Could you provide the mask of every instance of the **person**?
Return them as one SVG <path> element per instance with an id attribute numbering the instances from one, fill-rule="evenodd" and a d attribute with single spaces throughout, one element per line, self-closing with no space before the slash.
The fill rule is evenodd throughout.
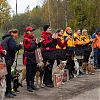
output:
<path id="1" fill-rule="evenodd" d="M 76 30 L 75 28 L 74 38 L 75 50 L 75 54 L 80 66 L 82 66 L 83 56 L 83 49 L 82 51 L 83 42 L 81 32 L 81 30 L 77 28 Z"/>
<path id="2" fill-rule="evenodd" d="M 55 57 L 55 53 L 54 55 L 53 51 L 56 50 L 56 43 L 55 39 L 52 38 L 56 38 L 54 33 L 52 36 L 51 29 L 51 28 L 49 24 L 47 24 L 43 26 L 43 30 L 41 34 L 41 41 L 42 39 L 41 44 L 41 48 L 43 59 L 45 63 L 47 62 L 49 63 L 45 66 L 44 71 L 44 76 L 43 83 L 44 83 L 46 87 L 53 87 L 52 74 L 52 70 L 54 62 L 56 58 Z"/>
<path id="3" fill-rule="evenodd" d="M 6 50 L 5 61 L 7 69 L 6 82 L 6 91 L 5 96 L 11 98 L 12 98 L 17 95 L 13 93 L 11 87 L 11 66 L 13 65 L 15 58 L 16 51 L 20 50 L 22 47 L 22 45 L 17 43 L 16 40 L 17 37 L 18 39 L 18 30 L 16 29 L 12 29 L 10 30 L 9 30 L 7 34 L 6 34 L 2 37 L 3 41 L 2 40 L 1 46 Z"/>
<path id="4" fill-rule="evenodd" d="M 93 44 L 93 56 L 94 60 L 93 58 L 94 66 L 96 69 L 97 67 L 97 53 L 98 49 L 96 47 L 94 41 Z M 96 36 L 96 32 L 92 35 L 92 39 L 95 40 Z M 97 28 L 96 29 L 96 30 L 100 29 L 99 27 Z"/>
<path id="5" fill-rule="evenodd" d="M 24 34 L 24 39 L 23 42 L 24 48 L 23 61 L 25 66 L 26 64 L 26 79 L 27 87 L 27 91 L 32 92 L 34 91 L 32 90 L 37 90 L 36 86 L 34 84 L 34 80 L 36 72 L 37 64 L 36 60 L 35 51 L 37 47 L 37 41 L 34 35 L 33 31 L 33 27 L 31 26 L 27 26 L 25 29 L 26 32 Z"/>
<path id="6" fill-rule="evenodd" d="M 60 60 L 66 60 L 67 59 L 66 52 L 65 48 L 66 50 L 66 46 L 67 42 L 66 44 L 67 40 L 64 40 L 63 30 L 62 29 L 58 29 L 60 30 L 57 30 L 56 35 L 57 33 L 57 37 L 56 42 L 57 42 L 56 47 L 56 52 L 55 52 L 57 55 L 56 54 L 57 58 L 57 67 L 60 63 Z"/>
<path id="7" fill-rule="evenodd" d="M 66 27 L 64 34 L 64 40 L 67 40 L 66 44 L 67 42 L 66 46 L 66 49 L 68 53 L 69 54 L 74 56 L 74 37 L 73 36 L 71 27 Z"/>
<path id="8" fill-rule="evenodd" d="M 100 69 L 100 29 L 97 29 L 95 33 L 96 33 L 96 37 L 93 42 L 94 47 L 97 51 L 97 68 Z"/>
<path id="9" fill-rule="evenodd" d="M 91 43 L 92 45 L 92 39 L 89 39 L 89 37 L 86 29 L 84 29 L 83 28 L 82 33 L 83 47 L 83 61 L 84 63 L 88 63 L 90 55 L 90 54 L 92 50 Z"/>

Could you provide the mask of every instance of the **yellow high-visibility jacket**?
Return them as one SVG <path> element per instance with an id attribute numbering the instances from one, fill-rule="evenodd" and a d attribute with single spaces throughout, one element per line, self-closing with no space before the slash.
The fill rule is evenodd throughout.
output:
<path id="1" fill-rule="evenodd" d="M 80 35 L 76 34 L 75 36 L 74 34 L 74 44 L 77 45 L 82 45 L 84 43 L 82 37 L 82 35 Z"/>
<path id="2" fill-rule="evenodd" d="M 65 31 L 64 34 L 64 39 L 68 38 L 67 39 L 67 46 L 70 47 L 74 47 L 74 40 L 73 35 L 67 34 Z"/>
<path id="3" fill-rule="evenodd" d="M 82 37 L 83 43 L 90 45 L 91 42 L 88 36 L 84 35 Z"/>

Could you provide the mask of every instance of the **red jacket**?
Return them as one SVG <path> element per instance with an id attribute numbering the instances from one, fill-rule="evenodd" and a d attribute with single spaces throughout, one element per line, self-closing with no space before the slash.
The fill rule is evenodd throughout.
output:
<path id="1" fill-rule="evenodd" d="M 33 35 L 24 33 L 24 39 L 23 43 L 26 50 L 29 50 L 31 48 L 32 50 L 32 47 L 38 45 L 36 43 L 36 39 Z M 34 48 L 33 49 L 34 51 Z M 35 47 L 35 49 L 36 49 L 36 48 Z"/>
<path id="2" fill-rule="evenodd" d="M 52 38 L 51 40 L 52 34 L 44 31 L 44 32 L 41 33 L 41 38 L 42 38 L 46 39 L 42 42 L 45 47 L 47 44 L 52 42 Z"/>
<path id="3" fill-rule="evenodd" d="M 32 63 L 36 63 L 35 53 L 36 47 L 37 49 L 37 44 L 35 40 L 37 39 L 34 37 L 34 35 L 24 33 L 24 38 L 23 42 L 24 48 L 23 63 L 25 65 L 28 63 L 26 62 Z"/>
<path id="4" fill-rule="evenodd" d="M 41 33 L 41 38 L 43 38 L 44 39 L 41 44 L 42 44 L 42 50 L 55 50 L 56 48 L 55 41 L 52 37 L 52 34 L 48 32 L 45 32 L 45 31 Z"/>
<path id="5" fill-rule="evenodd" d="M 2 50 L 4 50 L 0 44 L 0 54 L 4 54 L 4 51 Z"/>

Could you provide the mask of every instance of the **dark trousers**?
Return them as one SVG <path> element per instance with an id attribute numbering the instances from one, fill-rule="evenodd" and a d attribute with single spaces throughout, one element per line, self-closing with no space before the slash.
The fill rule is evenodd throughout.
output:
<path id="1" fill-rule="evenodd" d="M 89 51 L 84 51 L 83 57 L 84 55 L 83 62 L 84 62 L 88 63 L 90 55 L 91 52 Z"/>
<path id="2" fill-rule="evenodd" d="M 97 68 L 100 69 L 100 49 L 98 49 L 97 54 Z"/>
<path id="3" fill-rule="evenodd" d="M 98 66 L 97 65 L 97 57 L 98 49 L 96 48 L 93 49 L 94 55 L 93 53 L 94 61 L 94 65 Z"/>
<path id="4" fill-rule="evenodd" d="M 34 79 L 35 77 L 37 64 L 36 63 L 32 64 L 33 63 L 27 63 L 26 66 L 26 79 L 27 83 L 32 82 L 30 83 L 34 84 Z"/>
<path id="5" fill-rule="evenodd" d="M 14 60 L 12 59 L 8 60 L 4 60 L 6 61 L 7 72 L 6 79 L 6 93 L 11 92 L 11 67 L 13 64 Z"/>
<path id="6" fill-rule="evenodd" d="M 45 65 L 44 73 L 44 77 L 43 82 L 45 85 L 49 85 L 53 84 L 52 77 L 52 70 L 54 62 L 54 60 L 48 60 L 49 63 L 46 67 Z"/>

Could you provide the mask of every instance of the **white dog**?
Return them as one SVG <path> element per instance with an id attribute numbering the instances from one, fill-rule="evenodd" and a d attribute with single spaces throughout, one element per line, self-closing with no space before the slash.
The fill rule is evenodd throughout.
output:
<path id="1" fill-rule="evenodd" d="M 0 81 L 0 100 L 4 100 L 5 96 L 6 89 L 6 85 L 5 76 L 1 78 Z"/>
<path id="2" fill-rule="evenodd" d="M 74 69 L 75 67 L 75 72 L 76 72 L 74 76 L 75 77 L 79 75 L 79 64 L 76 58 L 74 58 L 74 62 L 75 64 Z"/>
<path id="3" fill-rule="evenodd" d="M 54 66 L 53 70 L 53 74 L 63 74 L 64 73 L 64 69 L 66 65 L 66 61 L 60 61 L 60 64 L 58 66 Z"/>

